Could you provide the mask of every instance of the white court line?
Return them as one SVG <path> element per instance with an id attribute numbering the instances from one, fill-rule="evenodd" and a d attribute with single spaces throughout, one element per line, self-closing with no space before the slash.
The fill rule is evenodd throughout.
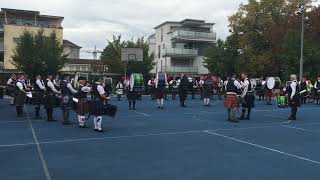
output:
<path id="1" fill-rule="evenodd" d="M 206 133 L 210 134 L 224 138 L 231 140 L 236 141 L 240 143 L 241 143 L 253 146 L 257 148 L 268 150 L 274 152 L 281 154 L 298 159 L 314 163 L 320 165 L 320 162 L 318 161 L 317 161 L 303 157 L 296 155 L 288 153 L 278 150 L 267 147 L 253 143 L 239 139 L 231 137 L 216 133 L 208 131 L 203 131 Z"/>
<path id="2" fill-rule="evenodd" d="M 22 120 L 18 120 L 14 121 L 0 121 L 0 124 L 4 124 L 15 123 L 28 123 L 28 121 Z M 30 120 L 33 122 L 42 122 L 40 121 L 46 122 L 42 120 Z"/>
<path id="3" fill-rule="evenodd" d="M 307 132 L 315 133 L 319 133 L 319 131 L 315 131 L 307 129 L 296 127 L 292 126 L 282 125 L 282 127 L 286 127 L 287 128 L 299 130 Z"/>
<path id="4" fill-rule="evenodd" d="M 42 163 L 42 166 L 47 180 L 51 180 L 51 177 L 45 160 L 44 157 L 42 150 L 38 141 L 38 139 L 36 135 L 31 121 L 28 113 L 27 110 L 26 106 L 24 106 L 24 108 L 26 112 L 27 117 L 32 133 L 34 141 L 36 145 L 39 157 Z"/>
<path id="5" fill-rule="evenodd" d="M 137 111 L 133 111 L 136 113 L 147 117 L 151 116 L 151 115 L 141 112 Z"/>

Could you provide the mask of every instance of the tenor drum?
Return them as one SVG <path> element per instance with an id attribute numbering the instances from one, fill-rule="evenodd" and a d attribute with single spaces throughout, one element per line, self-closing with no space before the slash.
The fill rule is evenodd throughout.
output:
<path id="1" fill-rule="evenodd" d="M 280 89 L 281 83 L 281 81 L 279 77 L 270 77 L 268 78 L 266 84 L 267 82 L 267 88 L 271 90 L 274 89 Z"/>
<path id="2" fill-rule="evenodd" d="M 144 82 L 143 75 L 140 73 L 134 73 L 131 75 L 131 79 L 133 79 L 134 83 L 134 87 L 137 88 L 144 88 Z"/>

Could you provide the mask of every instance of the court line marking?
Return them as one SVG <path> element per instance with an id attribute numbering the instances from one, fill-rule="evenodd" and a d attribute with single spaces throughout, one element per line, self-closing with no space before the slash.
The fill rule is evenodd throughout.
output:
<path id="1" fill-rule="evenodd" d="M 38 154 L 41 161 L 44 172 L 46 176 L 46 178 L 47 180 L 51 180 L 51 178 L 47 165 L 46 161 L 45 161 L 43 153 L 41 148 L 37 137 L 33 127 L 32 123 L 30 119 L 29 114 L 25 105 L 24 107 L 27 117 L 32 133 L 35 144 L 37 148 Z"/>
<path id="2" fill-rule="evenodd" d="M 292 126 L 282 125 L 282 127 L 286 127 L 287 128 L 299 130 L 307 132 L 316 133 L 320 133 L 319 131 L 315 131 L 307 129 L 296 127 Z"/>
<path id="3" fill-rule="evenodd" d="M 280 119 L 287 120 L 287 118 L 282 117 L 284 116 L 279 116 L 267 115 L 263 115 L 266 117 L 279 118 Z"/>
<path id="4" fill-rule="evenodd" d="M 151 115 L 141 112 L 137 111 L 133 111 L 136 113 L 142 115 L 146 117 L 150 117 Z"/>
<path id="5" fill-rule="evenodd" d="M 231 140 L 244 144 L 250 145 L 257 148 L 268 150 L 274 152 L 291 157 L 302 160 L 306 161 L 320 165 L 320 162 L 318 161 L 317 161 L 303 157 L 296 155 L 285 152 L 271 148 L 264 146 L 253 143 L 239 139 L 224 135 L 216 133 L 209 131 L 204 131 L 205 133 L 213 135 L 227 139 Z"/>

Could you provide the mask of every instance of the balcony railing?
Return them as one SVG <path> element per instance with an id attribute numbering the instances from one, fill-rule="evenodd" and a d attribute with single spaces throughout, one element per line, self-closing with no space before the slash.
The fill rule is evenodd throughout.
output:
<path id="1" fill-rule="evenodd" d="M 190 49 L 174 48 L 166 48 L 163 54 L 163 56 L 172 57 L 194 57 L 198 56 L 198 50 L 196 49 Z"/>
<path id="2" fill-rule="evenodd" d="M 197 67 L 189 66 L 166 66 L 164 67 L 163 67 L 162 71 L 164 71 L 168 73 L 198 73 L 198 69 Z"/>
<path id="3" fill-rule="evenodd" d="M 4 44 L 3 39 L 0 39 L 0 52 L 4 51 Z"/>
<path id="4" fill-rule="evenodd" d="M 206 41 L 215 41 L 216 39 L 216 33 L 214 32 L 200 32 L 184 30 L 175 30 L 172 35 L 173 39 L 187 39 L 191 40 Z"/>

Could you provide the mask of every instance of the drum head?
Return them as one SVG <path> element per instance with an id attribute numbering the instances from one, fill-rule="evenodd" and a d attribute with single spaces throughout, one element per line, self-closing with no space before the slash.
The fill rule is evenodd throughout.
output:
<path id="1" fill-rule="evenodd" d="M 273 89 L 275 86 L 275 82 L 276 82 L 274 77 L 269 77 L 267 81 L 267 88 L 269 89 Z"/>
<path id="2" fill-rule="evenodd" d="M 256 87 L 257 85 L 257 81 L 255 79 L 251 79 L 250 82 L 251 83 L 251 87 Z"/>

